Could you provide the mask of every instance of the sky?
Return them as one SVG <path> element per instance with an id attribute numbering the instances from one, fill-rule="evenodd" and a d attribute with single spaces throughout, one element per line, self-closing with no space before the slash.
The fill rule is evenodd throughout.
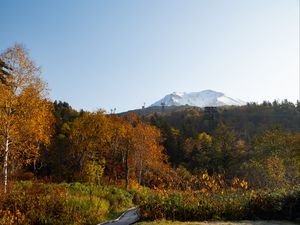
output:
<path id="1" fill-rule="evenodd" d="M 173 91 L 192 92 L 208 89 L 222 92 L 229 96 L 251 102 L 257 102 L 287 99 L 295 103 L 299 97 L 299 0 L 127 0 L 46 0 L 42 1 L 32 0 L 1 1 L 0 28 L 0 52 L 17 43 L 23 43 L 30 51 L 30 56 L 43 69 L 42 78 L 49 84 L 51 100 L 67 101 L 73 108 L 93 111 L 101 108 L 109 111 L 114 108 L 119 112 L 140 108 L 145 103 L 146 107 Z"/>

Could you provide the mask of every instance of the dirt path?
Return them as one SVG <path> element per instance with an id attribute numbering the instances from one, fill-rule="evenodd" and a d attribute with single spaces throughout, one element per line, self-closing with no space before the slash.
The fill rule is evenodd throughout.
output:
<path id="1" fill-rule="evenodd" d="M 133 208 L 129 209 L 125 212 L 117 219 L 113 221 L 105 222 L 104 222 L 97 225 L 129 225 L 134 223 L 139 220 L 140 216 L 139 211 L 137 208 Z"/>

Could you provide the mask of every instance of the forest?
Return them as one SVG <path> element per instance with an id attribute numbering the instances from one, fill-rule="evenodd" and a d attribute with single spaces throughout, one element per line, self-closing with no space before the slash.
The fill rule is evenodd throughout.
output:
<path id="1" fill-rule="evenodd" d="M 28 50 L 21 45 L 17 44 L 0 54 L 0 155 L 1 171 L 0 224 L 94 224 L 113 218 L 125 209 L 134 205 L 140 208 L 143 220 L 165 219 L 182 221 L 260 219 L 282 219 L 300 221 L 300 102 L 278 101 L 248 104 L 240 107 L 199 108 L 193 107 L 175 108 L 171 110 L 158 109 L 146 114 L 141 110 L 121 114 L 109 113 L 102 110 L 91 112 L 75 109 L 66 102 L 50 101 L 48 85 L 42 80 L 40 68 L 30 58 Z"/>

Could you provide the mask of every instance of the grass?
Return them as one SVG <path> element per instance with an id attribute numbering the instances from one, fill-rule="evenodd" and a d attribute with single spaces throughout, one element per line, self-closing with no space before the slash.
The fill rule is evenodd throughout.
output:
<path id="1" fill-rule="evenodd" d="M 222 193 L 208 194 L 203 194 L 196 192 L 185 192 L 161 190 L 151 190 L 146 188 L 142 190 L 132 190 L 128 191 L 114 186 L 99 186 L 77 183 L 72 183 L 48 184 L 36 182 L 16 182 L 11 186 L 7 195 L 0 192 L 0 224 L 12 225 L 17 224 L 21 225 L 30 224 L 61 225 L 65 224 L 76 225 L 93 225 L 105 221 L 116 219 L 125 210 L 135 205 L 140 207 L 143 221 L 155 221 L 153 222 L 140 222 L 139 225 L 209 225 L 209 224 L 220 225 L 293 225 L 293 223 L 278 221 L 281 220 L 299 221 L 300 215 L 299 211 L 300 203 L 300 187 L 296 187 L 288 190 L 267 192 L 263 191 L 231 191 Z M 217 222 L 171 222 L 174 221 L 219 221 Z M 267 222 L 261 220 L 269 220 L 279 220 L 277 221 Z M 223 221 L 243 221 L 241 222 L 221 222 Z M 245 220 L 258 220 L 256 221 L 247 221 Z"/>
<path id="2" fill-rule="evenodd" d="M 7 195 L 0 193 L 0 224 L 12 225 L 17 224 L 21 225 L 30 224 L 60 225 L 64 224 L 77 225 L 83 224 L 88 225 L 98 224 L 100 222 L 117 218 L 123 211 L 133 206 L 131 193 L 125 190 L 112 186 L 98 186 L 76 183 L 47 184 L 43 183 L 21 182 L 16 182 L 11 186 L 10 191 Z"/>
<path id="3" fill-rule="evenodd" d="M 254 220 L 278 220 L 299 221 L 300 217 L 300 186 L 287 189 L 247 191 L 229 190 L 223 193 L 211 193 L 187 192 L 152 190 L 144 192 L 139 192 L 134 199 L 134 203 L 140 207 L 142 218 L 145 221 L 152 221 L 164 219 L 170 221 L 231 221 Z"/>

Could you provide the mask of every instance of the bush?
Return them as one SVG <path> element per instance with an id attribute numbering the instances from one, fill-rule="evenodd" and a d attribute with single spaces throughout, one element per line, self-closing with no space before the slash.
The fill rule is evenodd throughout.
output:
<path id="1" fill-rule="evenodd" d="M 0 200 L 0 224 L 51 224 L 55 225 L 66 224 L 96 224 L 100 222 L 114 218 L 123 211 L 135 205 L 139 205 L 143 220 L 150 220 L 165 219 L 183 221 L 220 220 L 265 219 L 299 220 L 300 216 L 300 186 L 288 189 L 263 191 L 227 189 L 227 191 L 215 192 L 191 191 L 187 192 L 167 190 L 152 190 L 145 188 L 138 190 L 127 191 L 113 186 L 99 186 L 76 183 L 46 184 L 26 181 L 16 183 L 8 189 L 11 191 L 5 195 L 1 192 Z"/>
<path id="2" fill-rule="evenodd" d="M 51 224 L 55 225 L 66 224 L 97 224 L 102 221 L 108 220 L 110 215 L 130 207 L 132 206 L 132 196 L 129 192 L 113 187 L 104 187 L 92 185 L 88 185 L 77 183 L 68 184 L 64 183 L 60 184 L 53 184 L 33 183 L 28 181 L 15 183 L 10 192 L 5 195 L 1 195 L 0 206 L 4 211 L 0 211 L 0 224 L 11 224 L 5 221 L 11 221 L 21 215 L 20 220 L 10 223 L 13 224 Z"/>
<path id="3" fill-rule="evenodd" d="M 266 191 L 254 192 L 251 195 L 249 204 L 250 206 L 250 211 L 254 219 L 258 218 L 263 219 L 280 219 L 295 220 L 299 220 L 300 216 L 300 186 L 293 188 L 289 190 Z"/>
<path id="4" fill-rule="evenodd" d="M 10 225 L 19 224 L 25 224 L 25 217 L 18 209 L 13 213 L 9 210 L 0 210 L 0 224 Z"/>
<path id="5" fill-rule="evenodd" d="M 300 216 L 300 187 L 296 187 L 291 190 L 261 191 L 247 191 L 229 190 L 223 193 L 210 193 L 188 192 L 164 191 L 159 190 L 153 191 L 141 192 L 135 195 L 134 200 L 140 207 L 143 220 L 152 220 L 163 219 L 183 221 L 222 220 L 260 219 L 272 219 L 297 220 Z"/>

